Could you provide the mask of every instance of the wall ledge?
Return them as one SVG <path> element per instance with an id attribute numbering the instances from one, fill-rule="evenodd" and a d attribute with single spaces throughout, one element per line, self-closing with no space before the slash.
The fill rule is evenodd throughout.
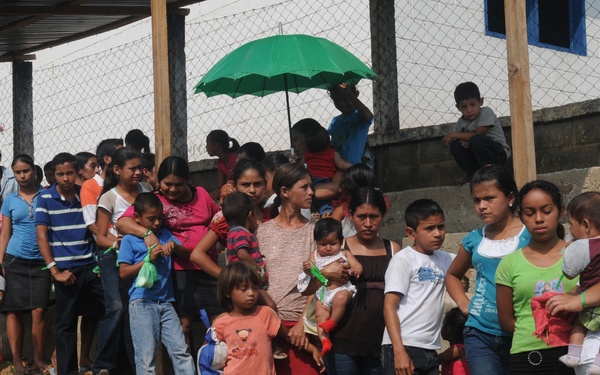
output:
<path id="1" fill-rule="evenodd" d="M 426 126 L 415 128 L 400 129 L 396 131 L 392 131 L 369 134 L 369 146 L 376 147 L 385 145 L 418 141 L 428 139 L 440 138 L 454 130 L 455 123 L 446 123 Z M 534 125 L 588 116 L 600 113 L 600 98 L 587 101 L 569 104 L 561 106 L 541 109 L 533 112 L 533 119 Z M 499 117 L 502 127 L 506 128 L 510 126 L 510 116 Z"/>

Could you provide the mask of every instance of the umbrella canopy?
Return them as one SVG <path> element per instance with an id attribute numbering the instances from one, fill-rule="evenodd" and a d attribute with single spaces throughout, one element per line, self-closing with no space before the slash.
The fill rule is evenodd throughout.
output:
<path id="1" fill-rule="evenodd" d="M 224 94 L 234 98 L 243 95 L 265 96 L 274 92 L 289 91 L 299 93 L 311 88 L 327 89 L 332 85 L 345 82 L 356 84 L 362 78 L 374 79 L 376 75 L 373 71 L 352 54 L 338 45 L 325 39 L 306 35 L 299 34 L 295 35 L 279 35 L 256 40 L 243 45 L 227 55 L 211 68 L 195 87 L 195 93 L 203 92 L 209 97 Z"/>
<path id="2" fill-rule="evenodd" d="M 344 83 L 357 83 L 363 78 L 373 79 L 378 76 L 356 57 L 340 46 L 326 39 L 300 34 L 294 35 L 279 35 L 261 39 L 244 44 L 224 57 L 211 68 L 195 87 L 195 93 L 203 92 L 209 97 L 223 94 L 234 98 L 244 95 L 264 96 L 278 92 L 286 92 L 287 117 L 291 143 L 291 118 L 288 91 L 299 93 L 311 88 L 327 89 L 333 85 Z"/>

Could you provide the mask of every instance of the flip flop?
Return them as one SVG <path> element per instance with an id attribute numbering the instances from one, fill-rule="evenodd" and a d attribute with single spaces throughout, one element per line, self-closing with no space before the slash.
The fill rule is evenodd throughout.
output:
<path id="1" fill-rule="evenodd" d="M 277 360 L 280 360 L 288 358 L 288 355 L 285 353 L 281 352 L 279 353 L 275 353 L 273 354 L 273 358 Z"/>

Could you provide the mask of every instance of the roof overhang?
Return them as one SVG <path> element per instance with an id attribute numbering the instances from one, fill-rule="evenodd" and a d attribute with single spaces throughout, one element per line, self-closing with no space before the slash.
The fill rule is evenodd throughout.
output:
<path id="1" fill-rule="evenodd" d="M 26 0 L 22 1 L 14 0 L 2 0 L 0 7 L 0 62 L 35 59 L 34 52 L 109 31 L 140 20 L 151 15 L 150 0 L 74 0 L 70 1 L 50 0 Z M 204 0 L 166 0 L 168 12 L 185 15 L 189 14 L 189 9 L 180 8 Z"/>

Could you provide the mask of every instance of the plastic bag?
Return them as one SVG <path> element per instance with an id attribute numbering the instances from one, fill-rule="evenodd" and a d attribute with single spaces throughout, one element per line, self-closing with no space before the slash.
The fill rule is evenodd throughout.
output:
<path id="1" fill-rule="evenodd" d="M 148 249 L 148 253 L 143 260 L 144 262 L 139 272 L 136 280 L 135 287 L 151 288 L 158 279 L 156 267 L 152 263 L 150 259 L 150 252 L 158 245 L 153 245 Z"/>
<path id="2" fill-rule="evenodd" d="M 198 375 L 221 375 L 226 362 L 228 350 L 226 344 L 218 339 L 216 333 L 211 326 L 206 312 L 203 308 L 200 312 L 203 323 L 208 329 L 205 338 L 206 343 L 199 349 L 197 357 L 197 369 Z"/>

